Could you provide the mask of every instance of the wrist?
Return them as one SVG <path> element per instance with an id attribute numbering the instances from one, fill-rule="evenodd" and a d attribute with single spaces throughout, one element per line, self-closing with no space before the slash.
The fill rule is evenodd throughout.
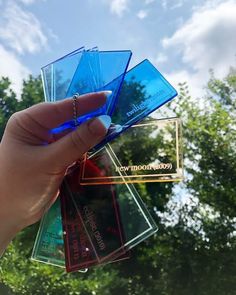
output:
<path id="1" fill-rule="evenodd" d="M 7 188 L 7 179 L 5 179 L 3 172 L 6 170 L 3 164 L 4 162 L 2 158 L 2 146 L 0 143 L 0 162 L 1 166 L 0 177 L 0 258 L 8 245 L 19 231 L 20 229 L 19 223 L 16 219 L 16 217 L 11 210 L 13 205 L 10 196 L 8 195 Z"/>
<path id="2" fill-rule="evenodd" d="M 2 219 L 0 216 L 1 221 L 0 230 L 0 257 L 2 256 L 5 250 L 9 244 L 15 236 L 16 235 L 18 231 L 15 229 L 11 227 L 3 221 L 2 223 Z"/>
<path id="3" fill-rule="evenodd" d="M 9 205 L 7 206 L 6 198 L 4 198 L 1 191 L 1 187 L 0 188 L 0 258 L 8 245 L 16 235 L 21 229 L 20 222 L 17 221 L 16 216 L 11 212 L 11 208 L 9 208 Z M 0 185 L 1 186 L 1 182 Z"/>

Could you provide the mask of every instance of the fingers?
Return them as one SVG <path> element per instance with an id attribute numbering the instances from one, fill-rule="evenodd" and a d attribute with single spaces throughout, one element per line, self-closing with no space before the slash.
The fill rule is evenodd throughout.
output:
<path id="1" fill-rule="evenodd" d="M 104 115 L 88 121 L 78 127 L 75 131 L 71 132 L 62 138 L 55 142 L 47 146 L 48 151 L 49 155 L 48 158 L 51 163 L 55 163 L 61 168 L 66 168 L 74 162 L 82 157 L 84 153 L 91 149 L 92 147 L 96 145 L 104 138 L 111 123 L 111 117 Z"/>
<path id="2" fill-rule="evenodd" d="M 65 122 L 73 119 L 73 98 L 68 98 L 59 102 L 51 103 L 42 103 L 31 107 L 25 110 L 30 116 L 32 118 L 40 125 L 44 127 L 49 130 L 59 126 Z M 82 95 L 78 97 L 76 105 L 77 109 L 77 115 L 80 116 L 89 112 L 95 110 L 105 104 L 107 98 L 111 93 L 111 91 L 105 91 L 101 92 L 93 93 Z"/>

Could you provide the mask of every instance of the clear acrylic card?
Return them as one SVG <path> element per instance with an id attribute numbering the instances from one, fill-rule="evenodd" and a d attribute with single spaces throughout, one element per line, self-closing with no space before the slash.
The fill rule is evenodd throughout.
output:
<path id="1" fill-rule="evenodd" d="M 81 175 L 80 180 L 82 185 L 95 185 L 100 184 L 125 183 L 155 182 L 178 181 L 183 179 L 182 143 L 181 121 L 177 118 L 164 119 L 158 120 L 149 117 L 137 125 L 134 125 L 121 135 L 110 143 L 106 145 L 97 152 L 91 155 L 88 153 L 81 165 Z"/>
<path id="2" fill-rule="evenodd" d="M 147 238 L 154 233 L 157 229 L 156 225 L 136 190 L 132 184 L 110 185 L 88 186 L 82 186 L 79 184 L 80 172 L 80 166 L 79 165 L 65 177 L 64 187 L 61 192 L 63 224 L 63 228 L 65 233 L 65 251 L 67 270 L 71 271 L 113 261 L 127 258 L 127 251 Z M 81 230 L 87 232 L 87 240 L 81 234 Z M 76 211 L 70 210 L 72 202 L 75 205 Z"/>
<path id="3" fill-rule="evenodd" d="M 61 213 L 60 202 L 59 198 L 56 201 L 49 210 L 49 211 L 45 213 L 41 221 L 38 233 L 35 242 L 31 258 L 33 260 L 65 268 L 65 258 L 64 247 L 63 234 Z"/>

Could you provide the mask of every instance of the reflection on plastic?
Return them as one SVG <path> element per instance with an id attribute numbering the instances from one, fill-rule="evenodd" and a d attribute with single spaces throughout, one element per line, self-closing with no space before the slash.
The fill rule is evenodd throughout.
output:
<path id="1" fill-rule="evenodd" d="M 122 248 L 116 256 L 110 255 L 109 259 L 106 259 L 106 263 L 112 262 L 129 258 L 129 253 L 122 249 L 123 244 L 122 239 L 122 235 L 119 220 L 115 214 L 117 209 L 112 200 L 108 200 L 110 196 L 106 196 L 106 201 L 103 200 L 103 205 L 109 206 L 109 218 L 104 216 L 97 216 L 89 204 L 81 204 L 81 202 L 77 203 L 75 207 L 74 199 L 70 195 L 75 188 L 74 194 L 78 194 L 82 197 L 85 193 L 73 182 L 78 180 L 75 171 L 74 171 L 63 185 L 61 194 L 63 225 L 65 236 L 65 250 L 66 266 L 67 272 L 70 272 L 104 263 L 102 259 L 104 255 L 108 255 L 118 248 Z M 80 212 L 75 208 L 80 207 Z M 104 207 L 102 211 L 104 213 Z"/>
<path id="2" fill-rule="evenodd" d="M 152 118 L 148 118 L 140 124 L 133 126 L 120 136 L 94 154 L 88 155 L 82 163 L 81 176 L 80 180 L 82 185 L 90 185 L 122 183 L 158 182 L 175 181 L 183 180 L 182 140 L 181 124 L 180 119 L 176 118 L 156 120 Z"/>
<path id="3" fill-rule="evenodd" d="M 115 138 L 127 129 L 136 123 L 144 119 L 148 115 L 175 97 L 177 94 L 176 90 L 170 84 L 152 64 L 148 60 L 144 60 L 125 74 L 124 82 L 123 82 L 120 94 L 116 101 L 112 115 L 112 122 L 115 126 L 119 126 L 119 128 L 114 128 L 113 132 L 109 132 L 105 139 L 91 151 L 94 152 Z M 114 81 L 107 86 L 112 85 L 116 82 Z"/>
<path id="4" fill-rule="evenodd" d="M 158 229 L 134 187 L 130 185 L 81 186 L 79 183 L 80 168 L 78 165 L 71 173 L 66 176 L 61 195 L 62 205 L 63 227 L 65 234 L 65 251 L 67 271 L 72 271 L 91 266 L 127 258 L 128 256 L 127 251 L 154 233 Z M 76 211 L 72 208 L 74 203 Z"/>
<path id="5" fill-rule="evenodd" d="M 61 215 L 60 202 L 58 198 L 57 200 L 52 206 L 49 211 L 45 214 L 41 221 L 40 226 L 35 243 L 31 259 L 38 261 L 57 266 L 65 267 L 65 261 L 64 248 L 63 235 Z"/>
<path id="6" fill-rule="evenodd" d="M 91 118 L 104 114 L 111 114 L 127 69 L 132 54 L 130 50 L 116 51 L 99 51 L 96 47 L 90 50 L 85 50 L 83 47 L 57 60 L 42 68 L 41 72 L 42 76 L 45 98 L 46 101 L 51 102 L 71 97 L 76 93 L 83 94 L 91 92 L 95 92 L 105 90 L 111 90 L 112 94 L 109 98 L 104 106 L 96 110 L 82 116 L 78 117 L 78 125 Z M 59 133 L 66 129 L 74 129 L 74 124 L 73 120 L 62 125 L 52 130 L 53 133 Z M 115 83 L 111 83 L 114 79 Z M 110 87 L 106 87 L 108 83 Z"/>

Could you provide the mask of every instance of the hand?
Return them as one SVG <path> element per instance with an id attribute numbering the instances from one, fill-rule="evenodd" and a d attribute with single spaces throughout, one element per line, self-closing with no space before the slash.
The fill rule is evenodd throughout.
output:
<path id="1" fill-rule="evenodd" d="M 53 203 L 58 195 L 60 185 L 68 167 L 83 156 L 83 154 L 101 141 L 104 137 L 111 122 L 110 116 L 102 116 L 89 120 L 80 126 L 74 131 L 58 135 L 54 135 L 49 131 L 65 122 L 73 119 L 73 103 L 72 99 L 67 99 L 62 101 L 54 103 L 41 103 L 19 112 L 15 113 L 8 122 L 0 146 L 0 254 L 16 233 L 25 227 L 39 220 L 43 214 Z M 102 92 L 80 96 L 77 101 L 77 114 L 81 115 L 96 109 L 104 104 L 107 96 L 111 92 Z"/>

